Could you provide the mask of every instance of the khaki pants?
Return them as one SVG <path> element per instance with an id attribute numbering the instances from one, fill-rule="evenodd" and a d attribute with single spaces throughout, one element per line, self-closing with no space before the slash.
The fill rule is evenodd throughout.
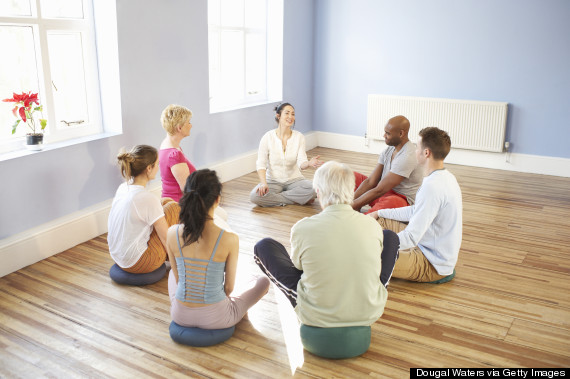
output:
<path id="1" fill-rule="evenodd" d="M 444 275 L 440 275 L 423 254 L 417 246 L 411 249 L 399 251 L 399 257 L 396 262 L 392 276 L 394 278 L 399 278 L 419 282 L 431 282 L 447 277 Z M 378 221 L 382 228 L 391 230 L 397 233 L 405 229 L 407 225 L 398 221 L 383 218 L 379 218 Z"/>

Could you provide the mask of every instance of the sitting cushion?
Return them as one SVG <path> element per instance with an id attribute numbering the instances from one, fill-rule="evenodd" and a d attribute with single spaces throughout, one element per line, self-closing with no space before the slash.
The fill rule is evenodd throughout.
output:
<path id="1" fill-rule="evenodd" d="M 164 264 L 154 271 L 147 273 L 140 274 L 130 273 L 123 270 L 115 263 L 110 269 L 109 274 L 112 280 L 119 284 L 132 285 L 140 286 L 145 285 L 156 283 L 164 277 L 166 273 L 166 265 Z"/>
<path id="2" fill-rule="evenodd" d="M 371 326 L 365 326 L 340 327 L 326 328 L 314 327 L 302 324 L 300 330 L 301 340 L 303 345 L 306 350 L 316 355 L 326 358 L 338 359 L 355 357 L 364 353 L 368 350 L 371 340 Z"/>
<path id="3" fill-rule="evenodd" d="M 445 283 L 450 281 L 454 278 L 456 273 L 455 269 L 454 269 L 452 274 L 449 275 L 444 277 L 441 279 L 435 281 L 429 282 L 427 283 L 434 284 L 440 284 Z"/>
<path id="4" fill-rule="evenodd" d="M 228 340 L 233 334 L 235 330 L 235 326 L 223 329 L 203 329 L 195 327 L 187 327 L 181 326 L 172 321 L 169 328 L 170 335 L 173 340 L 178 343 L 196 347 L 203 347 L 215 345 Z"/>

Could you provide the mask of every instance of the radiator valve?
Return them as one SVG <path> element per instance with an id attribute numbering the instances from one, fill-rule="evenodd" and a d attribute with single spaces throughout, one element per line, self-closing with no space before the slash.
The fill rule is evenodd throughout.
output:
<path id="1" fill-rule="evenodd" d="M 507 140 L 504 144 L 504 148 L 506 152 L 507 151 L 508 153 L 510 146 L 510 144 Z"/>

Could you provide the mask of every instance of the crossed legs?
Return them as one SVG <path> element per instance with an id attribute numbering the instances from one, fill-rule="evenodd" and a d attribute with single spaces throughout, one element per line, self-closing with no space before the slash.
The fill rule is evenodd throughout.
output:
<path id="1" fill-rule="evenodd" d="M 393 277 L 419 282 L 430 282 L 440 280 L 446 276 L 438 274 L 436 270 L 431 264 L 418 247 L 411 248 L 413 249 L 399 251 L 399 256 L 394 266 Z M 378 221 L 383 229 L 388 229 L 398 233 L 406 228 L 406 224 L 394 220 L 382 218 L 379 218 Z"/>
<path id="2" fill-rule="evenodd" d="M 283 183 L 270 180 L 267 181 L 269 190 L 264 196 L 261 196 L 256 192 L 257 186 L 250 192 L 250 201 L 258 206 L 265 207 L 280 206 L 294 204 L 305 204 L 316 197 L 311 181 L 300 178 Z"/>

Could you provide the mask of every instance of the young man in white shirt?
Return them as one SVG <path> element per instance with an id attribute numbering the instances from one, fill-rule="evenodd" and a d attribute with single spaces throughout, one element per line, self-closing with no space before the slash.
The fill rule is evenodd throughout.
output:
<path id="1" fill-rule="evenodd" d="M 420 130 L 416 150 L 416 157 L 425 174 L 422 184 L 417 193 L 415 204 L 404 208 L 386 209 L 371 213 L 372 217 L 377 218 L 382 227 L 397 232 L 400 240 L 399 256 L 394 268 L 393 277 L 420 282 L 443 282 L 451 280 L 454 276 L 462 238 L 462 197 L 460 188 L 454 175 L 444 168 L 444 159 L 450 151 L 451 141 L 449 136 L 446 132 L 435 127 L 428 127 Z"/>

